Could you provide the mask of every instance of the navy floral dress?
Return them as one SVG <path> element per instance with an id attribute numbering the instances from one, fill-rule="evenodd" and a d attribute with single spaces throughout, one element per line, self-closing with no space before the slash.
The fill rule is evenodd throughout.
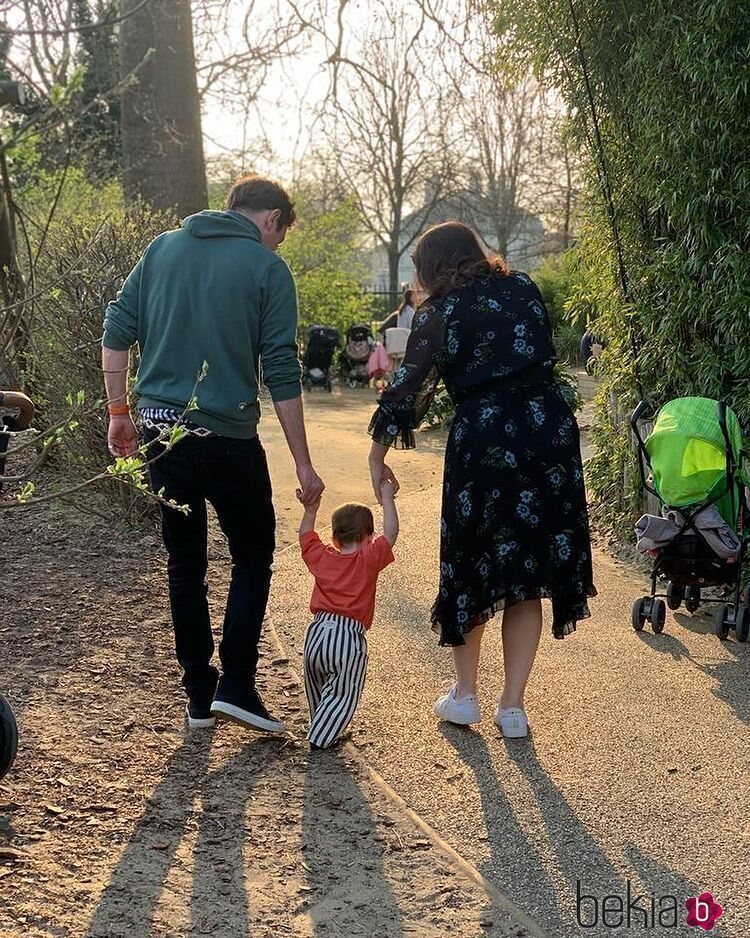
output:
<path id="1" fill-rule="evenodd" d="M 576 621 L 590 616 L 586 598 L 594 595 L 590 539 L 577 423 L 552 373 L 555 357 L 547 314 L 539 290 L 526 274 L 488 276 L 441 299 L 427 301 L 417 311 L 402 366 L 383 396 L 370 424 L 372 439 L 386 446 L 414 448 L 414 428 L 421 424 L 441 379 L 456 408 L 446 448 L 442 506 L 439 592 L 432 610 L 432 622 L 442 645 L 464 645 L 464 634 L 500 610 L 523 600 L 551 598 L 554 636 L 560 639 L 576 629 Z"/>

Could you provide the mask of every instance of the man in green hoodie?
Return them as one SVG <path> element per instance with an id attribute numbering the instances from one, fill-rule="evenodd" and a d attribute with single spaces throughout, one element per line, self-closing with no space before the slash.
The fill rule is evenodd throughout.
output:
<path id="1" fill-rule="evenodd" d="M 297 310 L 295 285 L 288 267 L 275 253 L 295 219 L 293 203 L 282 187 L 264 177 L 250 176 L 239 181 L 229 192 L 227 212 L 204 211 L 185 219 L 180 229 L 163 233 L 150 244 L 105 312 L 102 361 L 110 415 L 108 442 L 113 456 L 131 455 L 137 448 L 137 431 L 130 412 L 127 387 L 130 348 L 138 343 L 140 358 L 135 388 L 144 438 L 149 445 L 151 486 L 165 498 L 190 508 L 187 515 L 162 503 L 162 534 L 168 554 L 169 592 L 177 655 L 188 697 L 187 716 L 191 728 L 214 726 L 216 713 L 262 731 L 281 732 L 286 728 L 269 714 L 255 687 L 259 640 L 269 594 L 274 546 L 275 520 L 266 456 L 258 437 L 260 368 L 296 466 L 302 504 L 314 503 L 325 487 L 311 464 L 304 423 L 296 334 Z M 207 599 L 207 501 L 213 505 L 231 551 L 232 573 L 220 647 L 221 675 L 211 663 L 214 646 Z M 157 438 L 179 421 L 188 434 L 167 452 Z M 195 392 L 198 408 L 186 411 Z M 195 389 L 205 363 L 209 367 Z"/>

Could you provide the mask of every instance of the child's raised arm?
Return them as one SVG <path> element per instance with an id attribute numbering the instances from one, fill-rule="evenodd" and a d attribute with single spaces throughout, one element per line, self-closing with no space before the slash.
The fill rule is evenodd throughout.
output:
<path id="1" fill-rule="evenodd" d="M 314 531 L 317 513 L 319 509 L 321 501 L 321 495 L 314 502 L 306 506 L 298 532 L 300 536 L 307 533 Z"/>
<path id="2" fill-rule="evenodd" d="M 396 482 L 383 482 L 380 489 L 381 493 L 383 514 L 383 535 L 392 548 L 397 540 L 399 532 L 399 521 L 395 502 Z"/>

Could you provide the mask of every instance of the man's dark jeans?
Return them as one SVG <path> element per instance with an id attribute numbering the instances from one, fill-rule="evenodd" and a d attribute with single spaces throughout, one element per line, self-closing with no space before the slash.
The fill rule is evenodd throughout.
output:
<path id="1" fill-rule="evenodd" d="M 258 438 L 242 440 L 216 436 L 186 436 L 150 466 L 152 490 L 190 509 L 188 515 L 162 504 L 162 535 L 168 554 L 169 593 L 178 661 L 184 670 L 183 683 L 190 699 L 202 704 L 211 704 L 219 672 L 210 664 L 214 649 L 207 598 L 207 501 L 212 504 L 227 540 L 232 561 L 232 572 L 219 655 L 224 675 L 231 683 L 246 687 L 253 684 L 258 660 L 258 644 L 268 599 L 275 539 L 275 518 L 266 455 Z M 155 431 L 146 431 L 150 460 L 164 450 L 162 444 L 154 443 Z"/>

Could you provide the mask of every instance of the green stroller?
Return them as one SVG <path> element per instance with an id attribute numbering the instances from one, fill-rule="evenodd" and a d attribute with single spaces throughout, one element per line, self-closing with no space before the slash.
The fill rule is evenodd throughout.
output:
<path id="1" fill-rule="evenodd" d="M 661 516 L 644 515 L 638 522 L 639 549 L 653 557 L 650 594 L 635 601 L 632 612 L 632 626 L 639 632 L 649 620 L 655 633 L 664 629 L 666 606 L 677 611 L 684 601 L 687 611 L 693 613 L 704 603 L 718 604 L 714 616 L 715 633 L 724 640 L 733 628 L 738 641 L 745 642 L 750 634 L 750 587 L 741 591 L 742 565 L 747 544 L 744 487 L 747 483 L 742 464 L 742 431 L 736 415 L 725 403 L 706 398 L 690 397 L 671 400 L 659 410 L 651 433 L 644 442 L 637 423 L 649 406 L 642 400 L 629 420 L 639 447 L 639 464 L 642 486 L 659 500 Z M 707 598 L 703 589 L 724 588 L 724 598 Z M 666 592 L 656 592 L 658 580 L 666 580 Z M 659 531 L 651 536 L 649 530 Z"/>

